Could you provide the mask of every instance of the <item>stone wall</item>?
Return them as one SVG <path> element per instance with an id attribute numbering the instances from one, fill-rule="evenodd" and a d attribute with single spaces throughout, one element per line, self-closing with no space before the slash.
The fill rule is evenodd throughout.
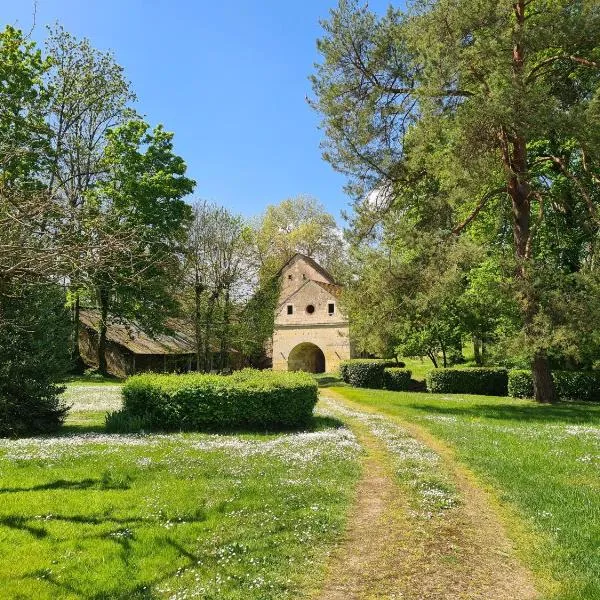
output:
<path id="1" fill-rule="evenodd" d="M 307 345 L 300 348 L 290 357 L 293 350 L 302 344 L 312 343 L 321 350 L 325 358 L 325 371 L 330 372 L 336 370 L 340 361 L 349 359 L 351 355 L 348 320 L 339 310 L 337 298 L 331 291 L 320 286 L 317 281 L 329 284 L 334 283 L 308 262 L 301 258 L 282 271 L 282 288 L 279 305 L 276 311 L 272 353 L 274 370 L 302 369 L 313 371 L 321 364 L 317 355 Z M 292 313 L 288 314 L 288 306 L 292 307 Z M 333 313 L 328 309 L 333 305 Z"/>

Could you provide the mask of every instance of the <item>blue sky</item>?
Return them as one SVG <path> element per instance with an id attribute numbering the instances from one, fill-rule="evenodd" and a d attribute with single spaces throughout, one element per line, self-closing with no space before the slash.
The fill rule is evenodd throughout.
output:
<path id="1" fill-rule="evenodd" d="M 186 159 L 189 173 L 197 182 L 195 196 L 215 201 L 235 211 L 250 215 L 260 213 L 266 205 L 301 193 L 316 196 L 339 221 L 339 212 L 349 204 L 343 192 L 344 178 L 322 160 L 319 145 L 321 134 L 317 127 L 319 118 L 308 106 L 305 99 L 311 92 L 308 77 L 317 58 L 316 41 L 320 34 L 319 19 L 326 17 L 335 0 L 236 0 L 38 0 L 34 39 L 44 39 L 46 25 L 58 21 L 74 35 L 88 37 L 97 48 L 113 50 L 119 63 L 123 65 L 139 99 L 138 109 L 153 123 L 163 123 L 167 129 L 175 132 L 176 151 Z M 29 31 L 32 22 L 34 0 L 0 0 L 4 21 Z M 383 9 L 387 3 L 383 0 L 371 0 L 370 8 Z"/>

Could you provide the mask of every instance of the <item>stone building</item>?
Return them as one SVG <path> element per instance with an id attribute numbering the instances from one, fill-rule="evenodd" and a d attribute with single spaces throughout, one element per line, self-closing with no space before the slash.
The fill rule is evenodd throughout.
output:
<path id="1" fill-rule="evenodd" d="M 336 284 L 332 276 L 314 260 L 301 254 L 297 254 L 280 270 L 281 290 L 278 305 L 276 309 L 274 332 L 272 346 L 272 362 L 274 370 L 304 371 L 316 373 L 333 371 L 337 369 L 339 362 L 351 358 L 351 350 L 348 319 L 339 310 L 338 301 L 342 288 Z"/>

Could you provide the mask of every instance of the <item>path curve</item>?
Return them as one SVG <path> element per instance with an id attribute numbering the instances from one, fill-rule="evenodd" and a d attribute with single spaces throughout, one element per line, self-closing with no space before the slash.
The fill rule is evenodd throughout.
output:
<path id="1" fill-rule="evenodd" d="M 383 441 L 375 436 L 365 423 L 341 413 L 337 415 L 351 427 L 365 451 L 362 476 L 357 487 L 355 502 L 350 514 L 345 534 L 328 561 L 325 584 L 318 596 L 319 600 L 382 599 L 423 600 L 533 600 L 538 598 L 531 573 L 520 564 L 498 514 L 493 508 L 487 493 L 477 485 L 476 479 L 454 460 L 451 452 L 438 440 L 420 428 L 354 403 L 330 390 L 323 390 L 320 396 L 331 403 L 334 413 L 336 403 L 357 413 L 368 415 L 376 414 L 399 426 L 438 455 L 443 469 L 452 480 L 460 497 L 460 503 L 440 516 L 435 515 L 428 519 L 416 516 L 409 492 L 395 477 L 393 460 Z"/>

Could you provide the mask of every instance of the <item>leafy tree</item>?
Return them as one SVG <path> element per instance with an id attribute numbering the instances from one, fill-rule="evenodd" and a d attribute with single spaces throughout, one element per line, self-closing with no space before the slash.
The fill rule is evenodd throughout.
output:
<path id="1" fill-rule="evenodd" d="M 381 19 L 354 1 L 343 0 L 323 25 L 325 33 L 318 46 L 324 58 L 313 79 L 317 108 L 324 115 L 327 160 L 351 177 L 349 189 L 358 199 L 375 189 L 384 209 L 395 203 L 399 188 L 414 187 L 425 177 L 435 180 L 452 211 L 452 233 L 459 234 L 492 212 L 500 215 L 499 237 L 512 245 L 515 262 L 514 277 L 524 334 L 523 340 L 533 366 L 535 395 L 539 401 L 553 401 L 555 397 L 547 353 L 557 339 L 550 336 L 552 315 L 545 302 L 552 290 L 540 285 L 544 268 L 540 241 L 553 234 L 545 219 L 545 208 L 552 203 L 560 211 L 561 189 L 568 180 L 575 198 L 586 207 L 584 222 L 596 227 L 594 184 L 598 179 L 600 99 L 600 10 L 596 3 L 540 0 L 506 2 L 463 0 L 415 1 L 406 13 L 392 8 Z M 359 216 L 366 207 L 358 205 Z"/>
<path id="2" fill-rule="evenodd" d="M 268 206 L 256 226 L 256 254 L 262 281 L 268 280 L 297 252 L 313 258 L 336 276 L 341 275 L 344 268 L 344 246 L 341 232 L 337 226 L 335 220 L 316 199 L 305 196 L 300 196 L 284 200 L 278 204 Z"/>
<path id="3" fill-rule="evenodd" d="M 232 326 L 239 313 L 240 303 L 249 289 L 251 272 L 249 265 L 252 239 L 249 226 L 241 216 L 234 215 L 224 208 L 205 202 L 197 202 L 193 208 L 193 221 L 189 229 L 186 247 L 186 287 L 191 293 L 191 301 L 196 342 L 197 369 L 207 371 L 216 366 L 221 370 L 227 368 L 230 348 L 235 344 Z M 218 350 L 218 365 L 213 364 L 213 348 Z"/>
<path id="4" fill-rule="evenodd" d="M 50 94 L 47 122 L 52 132 L 48 184 L 49 192 L 64 205 L 65 219 L 64 227 L 69 229 L 75 236 L 80 235 L 85 211 L 83 210 L 88 190 L 104 175 L 103 156 L 107 141 L 107 132 L 132 116 L 129 104 L 134 100 L 134 96 L 120 66 L 116 63 L 112 54 L 95 50 L 87 39 L 79 40 L 57 25 L 51 32 L 45 46 L 52 66 L 47 75 Z M 73 330 L 71 346 L 73 365 L 82 364 L 78 353 L 80 292 L 78 279 L 73 272 L 70 277 L 68 298 L 72 307 Z"/>
<path id="5" fill-rule="evenodd" d="M 64 265 L 67 247 L 56 243 L 57 207 L 46 191 L 40 176 L 47 164 L 50 136 L 44 117 L 49 96 L 43 80 L 49 66 L 33 43 L 26 40 L 20 31 L 8 26 L 0 35 L 0 436 L 51 431 L 60 425 L 68 408 L 58 400 L 62 388 L 54 384 L 64 373 L 67 366 L 66 346 L 68 325 L 64 312 L 62 290 L 56 286 L 56 275 Z"/>
<path id="6" fill-rule="evenodd" d="M 191 208 L 181 199 L 193 191 L 195 182 L 185 176 L 186 168 L 185 161 L 173 152 L 173 134 L 158 126 L 151 131 L 143 120 L 131 120 L 107 132 L 107 141 L 101 164 L 106 175 L 94 184 L 87 198 L 84 236 L 100 242 L 87 257 L 80 280 L 96 303 L 100 313 L 98 329 L 98 363 L 100 372 L 106 372 L 105 346 L 108 315 L 136 320 L 151 330 L 162 327 L 165 316 L 174 309 L 177 274 L 181 267 L 187 225 L 191 218 Z"/>

